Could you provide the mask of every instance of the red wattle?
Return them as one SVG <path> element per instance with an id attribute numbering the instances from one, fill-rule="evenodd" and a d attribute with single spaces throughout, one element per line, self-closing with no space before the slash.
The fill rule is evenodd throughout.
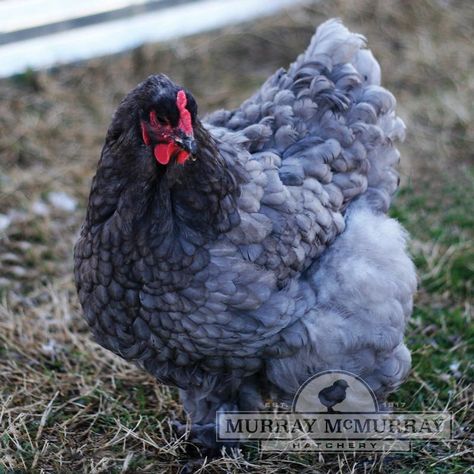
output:
<path id="1" fill-rule="evenodd" d="M 177 159 L 177 163 L 180 164 L 184 164 L 189 157 L 189 153 L 183 150 L 180 150 Z"/>
<path id="2" fill-rule="evenodd" d="M 156 159 L 159 163 L 163 165 L 167 165 L 168 164 L 170 160 L 174 145 L 171 143 L 167 144 L 157 144 L 154 148 L 154 155 Z"/>

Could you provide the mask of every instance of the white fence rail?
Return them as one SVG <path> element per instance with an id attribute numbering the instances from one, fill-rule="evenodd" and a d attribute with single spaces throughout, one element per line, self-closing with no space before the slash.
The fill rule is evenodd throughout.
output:
<path id="1" fill-rule="evenodd" d="M 304 3 L 308 0 L 83 0 L 79 2 L 69 2 L 62 0 L 7 0 L 0 3 L 0 78 L 23 72 L 27 68 L 38 69 L 50 67 L 59 63 L 68 63 L 127 50 L 144 43 L 168 40 L 272 14 L 286 7 Z"/>

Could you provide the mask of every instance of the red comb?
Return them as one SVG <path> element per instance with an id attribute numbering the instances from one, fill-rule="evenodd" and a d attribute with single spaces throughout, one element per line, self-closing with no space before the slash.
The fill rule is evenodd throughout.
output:
<path id="1" fill-rule="evenodd" d="M 187 98 L 184 90 L 180 90 L 177 94 L 176 104 L 180 114 L 179 127 L 188 135 L 192 135 L 193 132 L 191 116 L 190 112 L 186 108 L 187 102 Z"/>

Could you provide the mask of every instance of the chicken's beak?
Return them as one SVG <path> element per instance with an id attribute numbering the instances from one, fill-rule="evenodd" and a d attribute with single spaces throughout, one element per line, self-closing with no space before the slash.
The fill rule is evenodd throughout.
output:
<path id="1" fill-rule="evenodd" d="M 195 155 L 197 151 L 197 145 L 195 140 L 193 136 L 189 136 L 185 135 L 187 136 L 177 137 L 175 138 L 175 142 L 178 146 L 192 155 Z"/>

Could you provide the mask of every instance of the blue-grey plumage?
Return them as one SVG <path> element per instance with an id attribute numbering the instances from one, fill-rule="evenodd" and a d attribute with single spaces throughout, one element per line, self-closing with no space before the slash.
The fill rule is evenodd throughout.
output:
<path id="1" fill-rule="evenodd" d="M 406 233 L 398 223 L 385 215 L 398 184 L 396 141 L 404 138 L 404 124 L 395 114 L 395 97 L 380 86 L 380 67 L 365 45 L 364 37 L 349 32 L 339 20 L 330 20 L 319 27 L 307 50 L 286 71 L 281 69 L 268 79 L 258 92 L 234 111 L 217 111 L 199 122 L 192 96 L 188 96 L 189 111 L 171 110 L 161 126 L 153 117 L 153 127 L 168 127 L 175 117 L 191 114 L 197 146 L 196 160 L 181 164 L 171 163 L 161 142 L 151 151 L 148 125 L 132 125 L 151 101 L 164 108 L 163 90 L 175 92 L 180 89 L 163 75 L 150 77 L 126 97 L 115 114 L 92 187 L 88 213 L 75 252 L 77 286 L 85 316 L 100 344 L 146 369 L 160 381 L 180 387 L 185 408 L 193 418 L 196 435 L 205 444 L 217 409 L 258 409 L 269 394 L 288 401 L 311 374 L 328 369 L 346 369 L 364 378 L 382 401 L 406 378 L 411 357 L 402 340 L 406 321 L 411 312 L 416 283 L 415 271 L 406 249 Z"/>

